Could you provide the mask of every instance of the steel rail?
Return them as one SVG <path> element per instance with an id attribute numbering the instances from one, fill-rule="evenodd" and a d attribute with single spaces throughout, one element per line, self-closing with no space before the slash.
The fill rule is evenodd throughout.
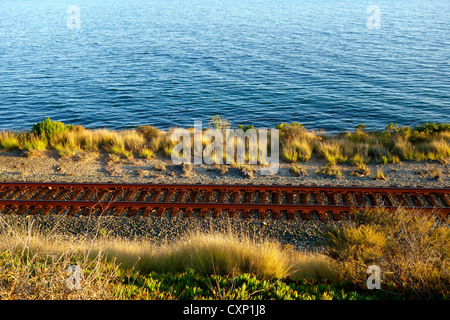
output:
<path id="1" fill-rule="evenodd" d="M 101 214 L 125 215 L 132 216 L 139 214 L 147 216 L 153 212 L 160 217 L 168 209 L 171 216 L 177 215 L 182 210 L 184 216 L 192 216 L 194 210 L 200 210 L 200 216 L 204 216 L 211 210 L 216 217 L 225 212 L 234 218 L 240 211 L 243 218 L 249 217 L 252 212 L 263 218 L 270 212 L 273 218 L 279 218 L 285 213 L 289 219 L 299 215 L 304 219 L 311 219 L 311 213 L 317 213 L 321 220 L 327 219 L 330 214 L 338 221 L 342 214 L 365 208 L 373 209 L 382 207 L 390 211 L 395 210 L 401 207 L 408 210 L 420 210 L 425 213 L 437 213 L 446 217 L 450 212 L 450 188 L 383 187 L 333 186 L 256 185 L 174 184 L 139 184 L 91 183 L 29 182 L 0 182 L 0 213 L 37 214 L 47 214 L 53 210 L 60 214 L 66 211 L 68 215 L 74 215 L 81 211 L 84 216 L 97 211 Z M 203 199 L 197 201 L 198 193 L 203 193 Z M 212 194 L 216 192 L 216 199 L 212 200 Z M 188 199 L 184 201 L 186 194 Z"/>
<path id="2" fill-rule="evenodd" d="M 266 191 L 277 190 L 290 192 L 299 190 L 308 192 L 317 191 L 338 191 L 336 190 L 351 192 L 382 192 L 432 193 L 443 193 L 450 194 L 450 187 L 442 188 L 403 187 L 376 187 L 354 186 L 317 186 L 295 185 L 259 185 L 245 184 L 227 185 L 205 184 L 143 184 L 121 183 L 72 183 L 50 182 L 0 182 L 0 189 L 7 187 L 12 187 L 37 188 L 42 187 L 65 188 L 85 188 L 108 189 L 192 189 L 196 188 L 200 190 L 204 190 L 217 189 L 215 190 L 243 189 L 262 190 Z"/>

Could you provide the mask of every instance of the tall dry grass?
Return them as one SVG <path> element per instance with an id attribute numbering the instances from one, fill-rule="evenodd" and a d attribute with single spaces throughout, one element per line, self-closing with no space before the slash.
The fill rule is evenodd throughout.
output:
<path id="1" fill-rule="evenodd" d="M 101 150 L 114 154 L 123 154 L 126 152 L 141 152 L 146 143 L 146 139 L 142 134 L 135 130 L 114 131 L 106 129 L 97 129 L 93 130 L 82 129 L 78 130 L 70 130 L 51 136 L 50 143 L 62 156 L 75 154 L 79 151 L 98 152 Z"/>
<path id="2" fill-rule="evenodd" d="M 279 243 L 263 239 L 253 240 L 246 236 L 229 233 L 193 233 L 176 241 L 159 244 L 141 240 L 132 240 L 108 237 L 102 231 L 107 227 L 99 222 L 92 232 L 75 235 L 61 234 L 58 229 L 41 231 L 34 223 L 34 218 L 30 217 L 19 223 L 0 217 L 0 297 L 4 299 L 115 299 L 112 283 L 117 279 L 118 269 L 133 269 L 143 273 L 154 271 L 161 273 L 175 273 L 184 272 L 189 268 L 203 274 L 234 275 L 240 273 L 252 273 L 259 277 L 283 279 L 288 277 L 292 279 L 334 279 L 336 271 L 331 260 L 322 254 L 302 252 L 283 247 Z M 77 265 L 82 272 L 81 290 L 69 290 L 67 286 L 68 275 L 67 270 L 70 265 Z"/>
<path id="3" fill-rule="evenodd" d="M 297 251 L 290 249 L 284 249 L 279 243 L 267 240 L 253 240 L 245 236 L 240 236 L 230 233 L 201 233 L 197 232 L 175 242 L 159 245 L 145 243 L 138 241 L 134 242 L 119 240 L 109 240 L 103 243 L 99 243 L 98 249 L 105 252 L 106 256 L 114 259 L 123 266 L 128 268 L 133 267 L 144 272 L 155 271 L 161 273 L 169 272 L 173 273 L 182 272 L 191 267 L 197 272 L 205 274 L 221 274 L 252 273 L 265 278 L 275 278 L 282 279 L 287 277 L 302 279 L 320 279 L 333 277 L 333 267 L 330 259 L 323 255 Z"/>

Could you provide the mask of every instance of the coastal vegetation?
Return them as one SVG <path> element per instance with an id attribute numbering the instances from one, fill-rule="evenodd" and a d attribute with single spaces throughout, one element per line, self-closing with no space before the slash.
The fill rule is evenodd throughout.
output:
<path id="1" fill-rule="evenodd" d="M 392 123 L 386 126 L 384 130 L 367 131 L 364 124 L 356 126 L 354 132 L 343 132 L 331 135 L 321 131 L 309 130 L 299 123 L 283 123 L 275 126 L 280 132 L 280 160 L 292 164 L 318 159 L 325 161 L 325 166 L 318 173 L 339 177 L 339 165 L 347 164 L 356 167 L 353 171 L 354 175 L 366 176 L 370 174 L 367 164 L 377 164 L 382 165 L 404 161 L 435 161 L 447 164 L 450 157 L 450 125 L 446 123 L 427 123 L 410 127 L 399 126 Z M 139 126 L 134 129 L 119 130 L 99 129 L 87 129 L 79 125 L 68 125 L 48 118 L 33 125 L 29 132 L 18 132 L 4 131 L 0 133 L 0 149 L 7 151 L 23 150 L 28 156 L 38 155 L 42 151 L 52 149 L 57 151 L 60 157 L 71 157 L 83 152 L 93 155 L 105 153 L 116 159 L 132 159 L 137 156 L 146 159 L 170 157 L 176 142 L 170 139 L 171 130 L 166 131 L 158 129 L 150 125 Z M 217 116 L 209 122 L 210 127 L 220 130 L 230 129 L 231 123 Z M 253 125 L 237 125 L 244 131 L 254 129 Z M 201 144 L 205 146 L 212 142 L 204 136 Z M 248 165 L 250 155 L 246 154 L 245 160 Z M 219 160 L 221 155 L 213 155 L 213 159 Z M 257 153 L 257 164 L 262 162 Z M 191 155 L 198 151 L 193 148 Z M 225 150 L 221 158 L 226 157 Z"/>
<path id="2" fill-rule="evenodd" d="M 0 223 L 0 299 L 283 299 L 334 299 L 338 300 L 355 299 L 448 299 L 450 284 L 449 264 L 450 236 L 448 225 L 436 216 L 401 210 L 390 212 L 380 209 L 354 212 L 347 222 L 329 226 L 318 241 L 323 251 L 307 251 L 266 238 L 261 239 L 231 232 L 192 232 L 175 240 L 159 243 L 144 240 L 110 237 L 107 225 L 99 219 L 93 228 L 76 236 L 59 233 L 56 229 L 44 231 L 36 225 L 35 217 L 28 217 L 24 223 L 2 217 Z M 376 264 L 381 270 L 381 290 L 369 290 L 366 285 L 367 267 Z M 79 289 L 68 289 L 68 266 L 75 266 L 80 270 Z"/>

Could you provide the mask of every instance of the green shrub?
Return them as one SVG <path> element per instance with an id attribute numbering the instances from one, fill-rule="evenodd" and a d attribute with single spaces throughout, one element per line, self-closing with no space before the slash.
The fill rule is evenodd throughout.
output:
<path id="1" fill-rule="evenodd" d="M 299 123 L 296 122 L 292 123 L 288 123 L 290 124 L 285 123 L 279 124 L 274 127 L 280 131 L 280 138 L 284 141 L 288 141 L 293 138 L 296 137 L 302 136 L 306 131 L 305 127 Z"/>
<path id="2" fill-rule="evenodd" d="M 356 143 L 358 143 L 364 141 L 368 136 L 368 135 L 365 131 L 365 127 L 367 127 L 363 124 L 359 124 L 359 125 L 355 127 L 355 132 L 353 133 L 348 134 L 348 139 L 353 142 Z"/>
<path id="3" fill-rule="evenodd" d="M 255 125 L 238 125 L 238 127 L 237 125 L 238 129 L 241 129 L 245 132 L 250 129 L 255 129 L 254 126 Z"/>
<path id="4" fill-rule="evenodd" d="M 47 141 L 47 142 L 50 141 L 51 137 L 58 134 L 62 133 L 74 127 L 71 125 L 66 125 L 62 122 L 58 121 L 53 121 L 49 118 L 48 118 L 43 121 L 35 124 L 33 124 L 31 132 L 37 135 L 38 135 Z"/>
<path id="5" fill-rule="evenodd" d="M 216 116 L 212 116 L 210 119 L 209 123 L 209 127 L 215 129 L 220 130 L 222 131 L 230 128 L 231 126 L 230 122 L 225 119 L 227 118 L 222 118 L 222 117 L 218 115 Z"/>
<path id="6" fill-rule="evenodd" d="M 420 133 L 424 133 L 428 135 L 433 135 L 438 133 L 450 131 L 450 124 L 448 123 L 427 123 L 423 125 L 416 125 L 412 130 Z"/>
<path id="7" fill-rule="evenodd" d="M 294 122 L 292 123 L 282 123 L 275 126 L 276 129 L 280 129 L 279 130 L 284 132 L 289 130 L 292 129 L 298 129 L 302 130 L 306 128 L 298 122 Z"/>
<path id="8" fill-rule="evenodd" d="M 413 143 L 422 142 L 427 142 L 431 141 L 440 134 L 446 132 L 450 132 L 450 124 L 446 123 L 427 123 L 423 125 L 416 125 L 414 128 L 399 126 L 393 123 L 386 126 L 385 131 L 380 135 L 384 143 L 389 146 L 392 146 L 395 137 L 401 137 L 408 141 Z"/>

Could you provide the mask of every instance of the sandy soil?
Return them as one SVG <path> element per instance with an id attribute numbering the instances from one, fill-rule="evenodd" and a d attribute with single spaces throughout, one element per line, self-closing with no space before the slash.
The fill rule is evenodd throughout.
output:
<path id="1" fill-rule="evenodd" d="M 450 166 L 433 161 L 413 162 L 405 162 L 383 165 L 369 164 L 370 174 L 363 177 L 351 175 L 355 168 L 348 164 L 338 165 L 342 173 L 340 179 L 315 173 L 325 165 L 322 159 L 313 158 L 307 162 L 296 163 L 306 171 L 306 176 L 296 177 L 289 170 L 291 164 L 281 163 L 277 174 L 269 176 L 261 176 L 257 167 L 253 178 L 246 177 L 238 168 L 228 166 L 228 173 L 222 174 L 215 166 L 201 165 L 193 165 L 191 174 L 184 176 L 180 165 L 173 165 L 170 158 L 159 158 L 148 160 L 137 158 L 112 163 L 108 161 L 108 156 L 104 154 L 96 155 L 83 154 L 75 157 L 60 158 L 56 151 L 47 151 L 38 156 L 28 157 L 21 151 L 5 152 L 0 150 L 0 181 L 50 181 L 85 182 L 122 182 L 145 183 L 179 183 L 244 184 L 262 184 L 325 185 L 395 186 L 450 187 Z M 387 180 L 377 180 L 373 178 L 378 168 L 382 168 Z M 155 169 L 155 164 L 166 163 L 166 171 L 159 171 Z M 438 176 L 426 173 L 434 169 Z"/>

